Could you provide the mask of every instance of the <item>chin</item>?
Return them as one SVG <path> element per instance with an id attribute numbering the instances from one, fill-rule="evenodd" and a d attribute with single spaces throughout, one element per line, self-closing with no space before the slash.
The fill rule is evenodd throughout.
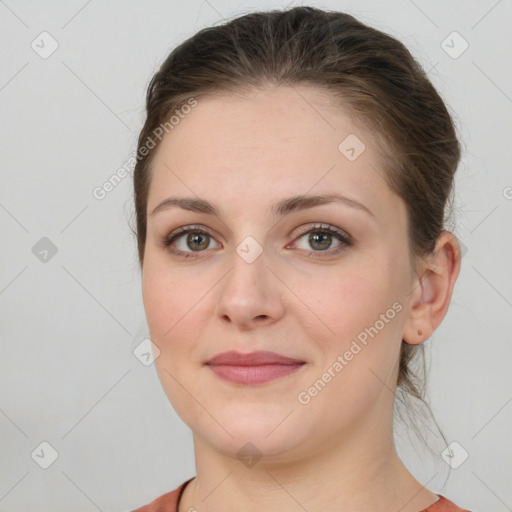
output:
<path id="1" fill-rule="evenodd" d="M 289 462 L 295 459 L 300 449 L 295 440 L 291 439 L 289 435 L 282 436 L 276 435 L 267 436 L 268 432 L 263 433 L 253 432 L 245 432 L 238 435 L 233 434 L 233 437 L 228 436 L 224 436 L 220 439 L 216 437 L 212 438 L 208 438 L 208 443 L 219 453 L 226 457 L 237 459 L 243 464 L 250 468 L 257 463 L 261 465 L 264 463 L 269 464 L 277 462 Z"/>
<path id="2" fill-rule="evenodd" d="M 254 405 L 252 414 L 246 414 L 242 411 L 237 415 L 229 417 L 221 415 L 216 415 L 212 410 L 212 414 L 222 426 L 213 421 L 199 426 L 194 420 L 188 426 L 200 435 L 213 449 L 226 456 L 234 458 L 239 458 L 245 455 L 253 455 L 258 458 L 262 456 L 268 457 L 279 456 L 294 450 L 303 443 L 301 439 L 300 430 L 291 417 L 283 421 L 289 411 L 284 414 L 275 412 L 274 414 L 254 414 Z M 215 423 L 215 427 L 211 424 Z"/>

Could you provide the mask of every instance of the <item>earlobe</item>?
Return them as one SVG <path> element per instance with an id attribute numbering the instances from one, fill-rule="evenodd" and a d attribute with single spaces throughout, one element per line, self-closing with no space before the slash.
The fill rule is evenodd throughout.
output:
<path id="1" fill-rule="evenodd" d="M 414 284 L 414 288 L 409 295 L 410 300 L 408 317 L 404 327 L 402 339 L 409 344 L 420 344 L 427 340 L 439 325 L 447 313 L 455 283 L 460 270 L 461 258 L 460 245 L 454 234 L 444 230 L 438 237 L 434 251 L 423 259 L 420 268 L 420 273 Z"/>

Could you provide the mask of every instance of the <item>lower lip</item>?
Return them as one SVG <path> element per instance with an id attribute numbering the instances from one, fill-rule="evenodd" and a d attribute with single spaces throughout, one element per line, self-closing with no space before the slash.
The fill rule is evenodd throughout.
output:
<path id="1" fill-rule="evenodd" d="M 295 372 L 305 364 L 281 365 L 283 364 L 265 364 L 267 365 L 247 366 L 219 365 L 208 365 L 211 370 L 219 377 L 224 380 L 238 384 L 251 385 L 260 384 L 280 378 Z"/>

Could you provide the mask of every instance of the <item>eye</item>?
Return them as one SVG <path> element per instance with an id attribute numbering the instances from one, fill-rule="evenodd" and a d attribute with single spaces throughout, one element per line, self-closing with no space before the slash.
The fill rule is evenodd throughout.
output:
<path id="1" fill-rule="evenodd" d="M 302 232 L 296 240 L 306 239 L 305 243 L 309 245 L 313 250 L 307 247 L 298 247 L 311 254 L 311 257 L 322 257 L 324 252 L 327 256 L 337 254 L 353 244 L 353 239 L 349 234 L 336 227 L 329 225 L 318 224 Z M 201 226 L 186 226 L 180 228 L 161 240 L 160 244 L 171 252 L 179 256 L 187 258 L 200 256 L 200 253 L 212 248 L 212 243 L 216 243 L 214 238 L 206 229 Z M 333 242 L 333 238 L 338 241 L 338 244 L 332 247 Z M 217 243 L 217 248 L 223 247 Z"/>
<path id="2" fill-rule="evenodd" d="M 318 254 L 323 252 L 329 255 L 337 254 L 353 243 L 352 237 L 347 233 L 331 225 L 322 225 L 320 224 L 313 227 L 302 233 L 297 240 L 305 239 L 305 243 L 309 245 L 310 248 L 306 247 L 301 248 L 309 252 L 310 252 L 312 257 L 321 257 L 324 255 Z M 332 248 L 333 238 L 340 242 Z M 311 248 L 315 249 L 312 251 L 309 249 Z"/>
<path id="3" fill-rule="evenodd" d="M 196 257 L 195 253 L 199 253 L 211 248 L 211 242 L 214 242 L 213 236 L 203 228 L 199 226 L 190 226 L 180 228 L 161 241 L 161 244 L 172 252 L 185 257 Z M 192 249 L 189 253 L 188 249 Z"/>

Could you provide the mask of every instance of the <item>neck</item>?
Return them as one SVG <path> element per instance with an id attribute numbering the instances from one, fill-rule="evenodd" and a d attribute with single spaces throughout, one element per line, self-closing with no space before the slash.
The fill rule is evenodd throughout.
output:
<path id="1" fill-rule="evenodd" d="M 370 510 L 377 512 L 399 511 L 404 512 L 419 512 L 438 500 L 438 496 L 424 488 L 409 472 L 399 458 L 394 445 L 391 431 L 372 432 L 370 436 L 360 425 L 350 436 L 342 435 L 351 442 L 336 438 L 322 440 L 324 449 L 311 450 L 312 455 L 293 458 L 289 456 L 286 461 L 262 457 L 253 467 L 246 467 L 235 455 L 231 457 L 220 454 L 201 438 L 194 434 L 194 445 L 196 456 L 196 477 L 186 488 L 180 503 L 179 512 L 198 509 L 204 512 L 223 512 L 227 510 L 239 510 L 242 503 L 244 511 L 251 512 L 296 512 L 302 508 L 306 510 L 333 510 L 359 512 Z"/>

